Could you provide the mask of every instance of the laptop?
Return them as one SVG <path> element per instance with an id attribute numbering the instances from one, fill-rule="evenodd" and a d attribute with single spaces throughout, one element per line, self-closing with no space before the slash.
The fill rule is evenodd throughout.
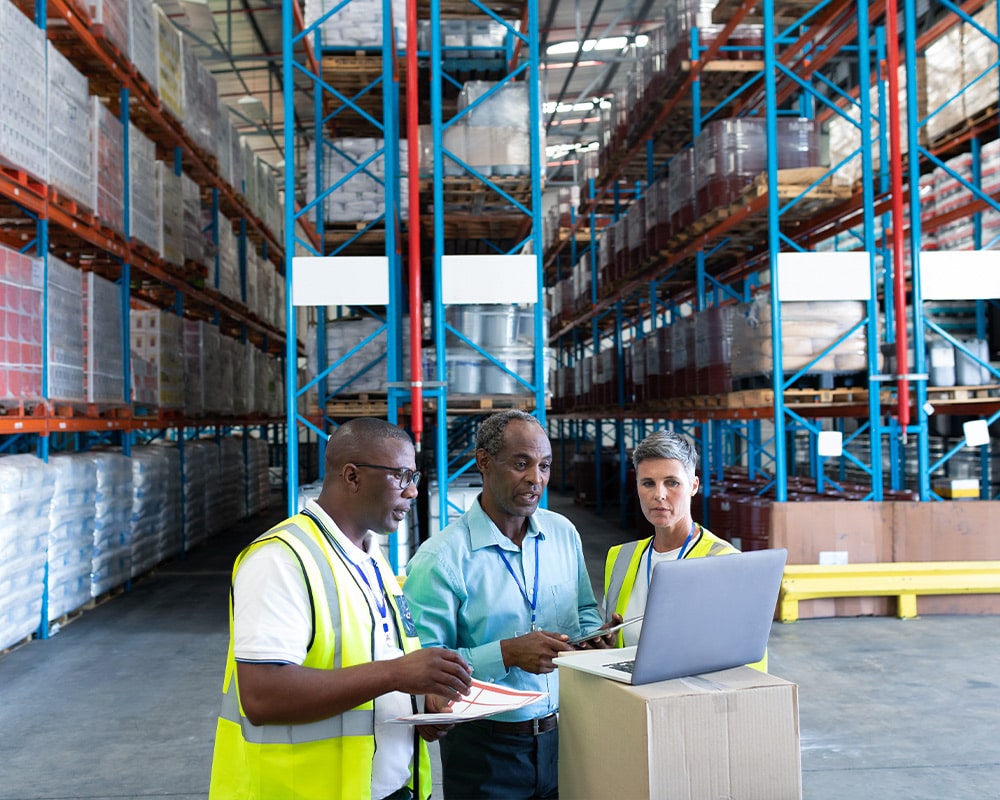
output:
<path id="1" fill-rule="evenodd" d="M 581 670 L 621 682 L 638 685 L 722 670 L 759 661 L 765 653 L 787 556 L 786 549 L 770 549 L 726 555 L 662 562 L 653 569 L 643 624 L 636 647 L 563 652 L 556 661 L 557 666 Z"/>

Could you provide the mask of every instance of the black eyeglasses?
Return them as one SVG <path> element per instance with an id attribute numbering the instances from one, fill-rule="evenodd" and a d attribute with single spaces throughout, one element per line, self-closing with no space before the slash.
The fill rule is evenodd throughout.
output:
<path id="1" fill-rule="evenodd" d="M 360 463 L 355 463 L 354 466 L 359 467 L 373 468 L 383 470 L 391 473 L 395 473 L 399 481 L 399 489 L 404 490 L 411 485 L 418 487 L 421 477 L 421 472 L 418 470 L 412 470 L 408 468 L 400 468 L 376 464 Z"/>

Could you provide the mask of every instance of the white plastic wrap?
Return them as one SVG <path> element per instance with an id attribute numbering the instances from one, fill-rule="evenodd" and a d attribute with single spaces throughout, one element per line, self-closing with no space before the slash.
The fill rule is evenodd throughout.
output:
<path id="1" fill-rule="evenodd" d="M 184 402 L 184 346 L 182 318 L 175 313 L 158 309 L 131 309 L 130 314 L 131 350 L 151 363 L 155 369 L 154 378 L 156 382 L 156 405 L 161 408 L 181 409 Z"/>
<path id="2" fill-rule="evenodd" d="M 46 129 L 46 45 L 45 32 L 8 0 L 0 0 L 0 161 L 22 169 L 43 181 L 47 180 Z"/>
<path id="3" fill-rule="evenodd" d="M 124 233 L 124 133 L 122 123 L 95 95 L 91 100 L 91 124 L 90 131 L 94 177 L 92 184 L 93 192 L 90 204 L 103 224 L 118 232 Z"/>
<path id="4" fill-rule="evenodd" d="M 47 366 L 48 374 L 48 395 L 50 399 L 85 401 L 84 380 L 83 328 L 83 308 L 81 272 L 50 254 L 48 262 L 48 313 L 47 320 L 49 357 Z"/>
<path id="5" fill-rule="evenodd" d="M 177 175 L 171 165 L 161 161 L 155 161 L 155 180 L 159 211 L 159 223 L 157 227 L 157 249 L 166 261 L 176 265 L 183 265 L 185 246 L 184 201 L 181 176 Z"/>
<path id="6" fill-rule="evenodd" d="M 37 630 L 40 625 L 50 508 L 55 484 L 55 473 L 49 465 L 31 455 L 0 456 L 0 648 L 19 642 Z"/>
<path id="7" fill-rule="evenodd" d="M 783 352 L 783 373 L 797 372 L 828 348 L 837 338 L 864 318 L 865 304 L 854 301 L 783 302 L 781 309 L 783 338 L 789 335 L 789 349 Z M 766 297 L 759 297 L 753 301 L 739 305 L 733 315 L 732 372 L 734 378 L 771 374 L 774 369 L 770 303 Z M 810 372 L 833 373 L 859 372 L 867 369 L 865 329 L 862 327 L 811 367 Z"/>
<path id="8" fill-rule="evenodd" d="M 157 19 L 152 0 L 129 0 L 129 59 L 150 86 L 155 94 L 158 90 L 158 36 Z"/>
<path id="9" fill-rule="evenodd" d="M 95 462 L 86 454 L 54 454 L 49 461 L 55 476 L 53 499 L 50 507 L 47 545 L 48 575 L 48 621 L 53 621 L 87 603 L 91 597 L 91 573 L 96 513 L 97 471 Z"/>
<path id="10" fill-rule="evenodd" d="M 122 346 L 121 292 L 115 284 L 89 271 L 82 275 L 84 302 L 84 352 L 86 360 L 85 384 L 88 402 L 124 402 L 124 366 Z"/>
<path id="11" fill-rule="evenodd" d="M 185 550 L 206 540 L 208 534 L 206 519 L 206 484 L 209 479 L 207 462 L 208 450 L 205 444 L 195 441 L 183 442 L 183 471 L 182 482 L 184 506 L 183 531 Z"/>
<path id="12" fill-rule="evenodd" d="M 130 230 L 131 236 L 157 251 L 160 235 L 160 209 L 156 175 L 156 156 L 154 143 L 134 125 L 129 123 L 129 169 Z"/>
<path id="13" fill-rule="evenodd" d="M 32 400 L 41 398 L 42 358 L 42 283 L 43 273 L 41 261 L 0 245 L 0 399 Z"/>
<path id="14" fill-rule="evenodd" d="M 131 576 L 134 577 L 146 572 L 163 559 L 161 533 L 167 522 L 168 508 L 167 495 L 170 465 L 165 448 L 154 446 L 133 447 L 131 453 L 132 479 L 132 498 L 130 519 L 131 529 Z"/>
<path id="15" fill-rule="evenodd" d="M 132 467 L 130 459 L 120 453 L 108 451 L 94 451 L 87 454 L 96 466 L 96 493 L 91 572 L 91 596 L 96 597 L 109 590 L 122 584 L 131 577 L 131 537 Z"/>
<path id="16" fill-rule="evenodd" d="M 184 65 L 182 54 L 182 35 L 159 6 L 155 6 L 157 30 L 157 91 L 162 105 L 173 114 L 178 121 L 184 120 L 184 92 L 185 88 Z"/>
<path id="17" fill-rule="evenodd" d="M 244 519 L 248 515 L 246 499 L 246 488 L 247 474 L 243 450 L 243 438 L 228 436 L 219 440 L 221 504 L 222 512 L 228 526 L 233 520 Z"/>
<path id="18" fill-rule="evenodd" d="M 92 156 L 89 137 L 81 136 L 81 131 L 89 131 L 91 106 L 87 77 L 80 72 L 49 41 L 47 57 L 47 109 L 46 142 L 49 184 L 67 197 L 92 211 L 94 175 L 91 162 Z"/>
<path id="19" fill-rule="evenodd" d="M 382 45 L 384 21 L 384 0 L 354 0 L 344 5 L 334 0 L 306 0 L 304 10 L 306 25 L 310 25 L 336 6 L 343 5 L 341 9 L 323 22 L 320 28 L 324 47 L 374 47 Z M 406 14 L 405 0 L 392 0 L 391 8 L 396 44 L 399 49 L 405 49 L 407 41 Z"/>

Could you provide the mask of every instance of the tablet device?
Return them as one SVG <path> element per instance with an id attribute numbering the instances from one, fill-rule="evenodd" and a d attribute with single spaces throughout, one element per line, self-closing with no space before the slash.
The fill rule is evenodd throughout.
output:
<path id="1" fill-rule="evenodd" d="M 622 623 L 603 629 L 593 630 L 589 632 L 569 639 L 567 644 L 577 644 L 617 632 L 623 628 L 634 623 L 642 620 L 643 616 L 637 616 L 624 621 Z"/>

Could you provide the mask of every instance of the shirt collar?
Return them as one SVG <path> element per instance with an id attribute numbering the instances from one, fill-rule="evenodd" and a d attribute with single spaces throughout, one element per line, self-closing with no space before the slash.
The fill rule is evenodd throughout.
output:
<path id="1" fill-rule="evenodd" d="M 518 550 L 517 546 L 500 531 L 498 527 L 482 508 L 479 495 L 466 513 L 470 535 L 471 546 L 473 550 L 494 546 L 498 546 L 510 550 Z M 528 520 L 528 529 L 524 539 L 536 537 L 544 539 L 544 534 L 538 527 L 536 516 L 532 515 Z"/>
<path id="2" fill-rule="evenodd" d="M 364 549 L 359 548 L 342 532 L 334 521 L 315 500 L 309 499 L 305 508 L 318 519 L 329 533 L 343 549 L 352 562 L 360 564 L 368 562 L 371 558 L 371 552 L 373 548 L 374 533 L 368 530 L 363 541 Z"/>

